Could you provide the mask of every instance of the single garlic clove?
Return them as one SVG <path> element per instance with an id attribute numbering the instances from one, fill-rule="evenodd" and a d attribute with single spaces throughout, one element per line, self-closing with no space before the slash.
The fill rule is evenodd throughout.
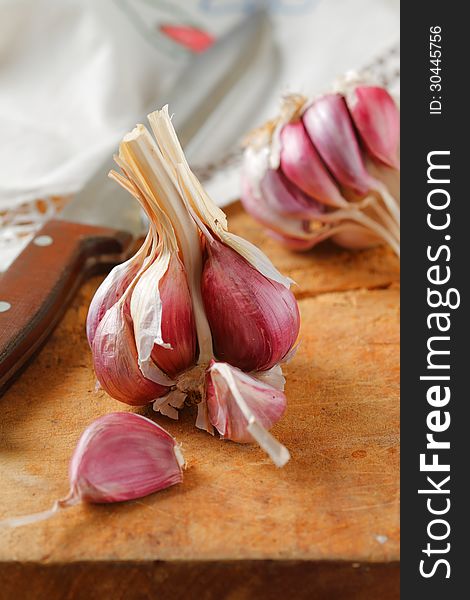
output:
<path id="1" fill-rule="evenodd" d="M 271 168 L 269 164 L 269 149 L 265 147 L 257 149 L 248 146 L 245 152 L 243 164 L 242 179 L 242 202 L 246 210 L 266 226 L 283 233 L 288 229 L 288 234 L 295 236 L 301 235 L 304 228 L 304 221 L 324 211 L 324 206 L 292 183 L 279 168 Z"/>
<path id="2" fill-rule="evenodd" d="M 144 376 L 163 384 L 166 382 L 152 376 L 155 371 L 154 364 L 171 378 L 193 365 L 196 359 L 196 335 L 190 294 L 184 267 L 176 253 L 168 253 L 164 257 L 159 256 L 140 277 L 133 290 L 130 303 L 134 334 L 138 353 L 139 365 Z"/>
<path id="3" fill-rule="evenodd" d="M 342 196 L 336 184 L 330 175 L 307 133 L 304 124 L 300 119 L 285 125 L 281 131 L 280 136 L 281 143 L 280 162 L 282 171 L 290 181 L 306 194 L 327 205 L 338 207 L 347 205 L 347 201 Z"/>
<path id="4" fill-rule="evenodd" d="M 263 449 L 269 454 L 277 466 L 283 466 L 289 459 L 289 453 L 285 447 L 275 440 L 268 431 L 282 416 L 286 408 L 286 397 L 282 391 L 226 363 L 212 361 L 207 371 L 206 378 L 206 399 L 209 418 L 211 423 L 223 438 L 242 443 L 258 442 Z"/>
<path id="5" fill-rule="evenodd" d="M 260 191 L 266 202 L 269 211 L 275 210 L 278 214 L 303 219 L 314 218 L 323 213 L 325 209 L 323 205 L 307 195 L 286 178 L 284 174 L 278 170 L 268 169 L 260 182 Z"/>
<path id="6" fill-rule="evenodd" d="M 131 413 L 111 413 L 96 420 L 84 431 L 73 454 L 70 465 L 70 478 L 72 495 L 88 502 L 97 503 L 119 502 L 143 497 L 181 482 L 184 462 L 181 452 L 174 438 L 158 425 L 145 417 Z"/>
<path id="7" fill-rule="evenodd" d="M 163 307 L 162 320 L 162 338 L 172 347 L 168 349 L 159 345 L 155 345 L 152 351 L 152 358 L 158 366 L 172 377 L 192 366 L 196 361 L 196 333 L 191 300 L 185 269 L 179 258 L 174 254 L 170 261 L 169 267 L 160 284 L 160 295 Z"/>
<path id="8" fill-rule="evenodd" d="M 147 404 L 167 393 L 169 388 L 144 377 L 138 366 L 138 359 L 129 311 L 127 304 L 120 301 L 112 306 L 105 314 L 98 327 L 93 341 L 92 350 L 95 374 L 102 388 L 112 397 L 127 404 L 138 406 Z M 168 387 L 173 383 L 168 379 Z"/>
<path id="9" fill-rule="evenodd" d="M 234 250 L 214 239 L 211 243 L 207 243 L 207 257 L 204 265 L 201 285 L 205 309 L 212 333 L 216 358 L 247 371 L 269 369 L 282 360 L 294 344 L 299 333 L 300 319 L 297 303 L 291 291 L 283 285 L 264 276 Z"/>
<path id="10" fill-rule="evenodd" d="M 339 94 L 326 94 L 313 102 L 303 114 L 303 122 L 310 138 L 324 161 L 334 176 L 340 184 L 351 189 L 361 196 L 366 194 L 370 188 L 369 176 L 366 170 L 348 109 L 344 97 Z"/>
<path id="11" fill-rule="evenodd" d="M 395 169 L 399 169 L 398 151 L 400 131 L 400 118 L 398 108 L 389 93 L 384 88 L 375 86 L 358 86 L 346 96 L 351 116 L 363 142 L 370 155 L 386 165 Z"/>
<path id="12" fill-rule="evenodd" d="M 87 317 L 86 326 L 86 331 L 89 344 L 91 348 L 95 336 L 96 330 L 104 315 L 122 296 L 129 285 L 136 275 L 142 264 L 135 260 L 133 258 L 113 268 L 97 290 L 90 304 Z"/>
<path id="13" fill-rule="evenodd" d="M 82 434 L 72 456 L 69 468 L 70 491 L 66 497 L 56 501 L 51 509 L 36 513 L 7 519 L 0 521 L 0 527 L 4 526 L 14 528 L 43 521 L 53 516 L 61 509 L 73 506 L 83 501 L 90 503 L 109 503 L 127 501 L 143 497 L 182 482 L 185 463 L 181 450 L 174 438 L 161 427 L 145 417 L 131 413 L 111 413 L 97 419 L 88 426 Z"/>
<path id="14" fill-rule="evenodd" d="M 285 216 L 279 213 L 269 207 L 261 192 L 255 194 L 247 176 L 242 176 L 242 193 L 241 200 L 245 210 L 263 225 L 271 230 L 276 231 L 280 234 L 289 236 L 293 238 L 303 239 L 308 241 L 309 237 L 308 230 L 308 220 Z"/>

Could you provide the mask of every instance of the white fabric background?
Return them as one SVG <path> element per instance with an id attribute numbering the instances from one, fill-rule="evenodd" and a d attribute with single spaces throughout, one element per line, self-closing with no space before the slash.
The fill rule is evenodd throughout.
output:
<path id="1" fill-rule="evenodd" d="M 154 109 L 165 102 L 165 95 L 192 54 L 159 31 L 158 24 L 192 24 L 216 37 L 221 36 L 246 15 L 256 2 L 252 0 L 65 0 L 0 0 L 0 212 L 37 198 L 71 193 L 81 188 L 99 164 L 114 151 L 120 138 L 155 101 Z M 336 76 L 351 68 L 359 68 L 399 39 L 399 0 L 273 0 L 268 2 L 274 25 L 274 33 L 281 52 L 280 76 L 262 105 L 253 107 L 254 122 L 258 123 L 275 114 L 280 94 L 288 90 L 312 93 L 327 88 Z M 220 203 L 236 197 L 236 186 L 219 186 L 215 181 L 211 191 Z M 10 260 L 0 245 L 0 262 L 4 269 Z"/>

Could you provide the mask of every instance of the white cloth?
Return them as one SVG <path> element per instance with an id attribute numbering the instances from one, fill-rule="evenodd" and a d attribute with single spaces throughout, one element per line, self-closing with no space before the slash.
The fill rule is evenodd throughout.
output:
<path id="1" fill-rule="evenodd" d="M 165 93 L 175 81 L 192 53 L 233 28 L 257 2 L 252 0 L 99 0 L 0 0 L 0 212 L 37 198 L 71 193 L 81 188 L 100 163 L 114 151 L 120 138 L 149 109 L 165 102 Z M 255 123 L 275 114 L 280 94 L 288 90 L 311 93 L 328 87 L 336 76 L 350 68 L 360 67 L 399 39 L 399 0 L 270 0 L 269 5 L 274 25 L 274 34 L 281 53 L 280 73 L 263 105 L 252 107 Z M 221 204 L 236 197 L 238 190 L 235 178 L 232 183 L 214 184 L 212 191 Z M 0 261 L 4 269 L 7 260 Z"/>

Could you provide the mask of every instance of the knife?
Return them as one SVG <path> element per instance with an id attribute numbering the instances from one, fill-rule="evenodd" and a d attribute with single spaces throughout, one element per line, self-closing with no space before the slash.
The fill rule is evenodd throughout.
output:
<path id="1" fill-rule="evenodd" d="M 59 321 L 67 306 L 85 278 L 126 259 L 135 247 L 135 241 L 144 234 L 145 225 L 138 203 L 125 191 L 108 179 L 107 173 L 114 164 L 110 162 L 101 167 L 88 183 L 63 210 L 59 218 L 47 222 L 4 274 L 0 278 L 0 394 L 42 345 Z M 192 59 L 165 100 L 177 115 L 176 125 L 178 132 L 185 144 L 189 142 L 219 103 L 237 82 L 229 73 L 240 72 L 239 64 L 244 64 L 262 27 L 266 27 L 266 13 L 261 11 L 250 16 L 204 53 Z M 205 81 L 204 90 L 200 84 L 203 77 Z"/>

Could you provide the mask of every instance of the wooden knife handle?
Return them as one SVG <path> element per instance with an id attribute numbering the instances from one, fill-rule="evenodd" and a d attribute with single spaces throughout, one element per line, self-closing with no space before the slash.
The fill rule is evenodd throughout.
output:
<path id="1" fill-rule="evenodd" d="M 96 270 L 97 265 L 104 262 L 117 262 L 132 240 L 130 234 L 107 228 L 85 225 L 60 220 L 52 220 L 45 225 L 5 273 L 0 276 L 0 392 L 42 344 L 59 321 L 68 303 L 73 297 L 85 276 Z"/>

